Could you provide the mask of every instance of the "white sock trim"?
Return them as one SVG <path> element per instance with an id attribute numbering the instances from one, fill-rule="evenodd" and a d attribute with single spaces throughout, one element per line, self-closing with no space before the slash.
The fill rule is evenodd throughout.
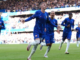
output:
<path id="1" fill-rule="evenodd" d="M 30 45 L 35 45 L 40 43 L 40 40 L 35 40 L 32 42 L 30 42 Z"/>
<path id="2" fill-rule="evenodd" d="M 42 47 L 43 46 L 46 46 L 46 43 L 45 42 L 41 42 Z"/>

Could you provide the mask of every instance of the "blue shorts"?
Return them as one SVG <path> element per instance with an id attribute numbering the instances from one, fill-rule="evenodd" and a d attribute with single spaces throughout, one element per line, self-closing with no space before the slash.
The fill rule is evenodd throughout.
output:
<path id="1" fill-rule="evenodd" d="M 63 36 L 62 40 L 64 41 L 66 39 L 71 40 L 72 31 L 71 33 L 71 31 L 69 32 L 63 32 Z"/>
<path id="2" fill-rule="evenodd" d="M 55 43 L 54 38 L 54 34 L 46 34 L 45 39 L 46 44 Z"/>
<path id="3" fill-rule="evenodd" d="M 45 34 L 41 33 L 33 33 L 34 37 L 34 40 L 38 38 L 40 38 L 44 39 L 45 38 Z"/>
<path id="4" fill-rule="evenodd" d="M 80 34 L 77 34 L 76 37 L 77 39 L 80 38 Z"/>

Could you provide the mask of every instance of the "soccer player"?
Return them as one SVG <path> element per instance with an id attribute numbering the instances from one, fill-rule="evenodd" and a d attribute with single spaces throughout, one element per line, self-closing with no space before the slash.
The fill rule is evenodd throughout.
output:
<path id="1" fill-rule="evenodd" d="M 31 57 L 35 52 L 39 43 L 40 43 L 40 39 L 42 36 L 43 34 L 44 36 L 44 31 L 46 31 L 46 27 L 45 29 L 46 25 L 46 22 L 48 18 L 48 14 L 49 13 L 45 12 L 46 7 L 46 3 L 44 2 L 43 2 L 40 4 L 41 10 L 36 11 L 36 13 L 27 19 L 22 21 L 23 23 L 29 21 L 34 18 L 36 18 L 36 24 L 35 25 L 33 35 L 34 33 L 34 41 L 32 43 L 31 41 L 27 48 L 28 52 L 31 46 L 31 45 L 35 45 L 34 46 L 32 50 L 31 53 L 28 58 L 27 60 L 31 60 Z"/>
<path id="2" fill-rule="evenodd" d="M 0 18 L 0 33 L 1 35 L 1 30 L 4 29 L 5 29 L 4 21 L 1 19 L 1 15 Z"/>
<path id="3" fill-rule="evenodd" d="M 50 14 L 51 17 L 49 19 L 46 24 L 46 29 L 45 42 L 47 43 L 42 42 L 41 44 L 41 48 L 42 50 L 42 46 L 48 46 L 48 47 L 45 54 L 44 53 L 44 57 L 49 57 L 47 55 L 50 50 L 50 49 L 52 45 L 53 42 L 54 44 L 54 27 L 58 28 L 57 32 L 58 31 L 59 33 L 59 28 L 61 27 L 57 26 L 57 20 L 53 17 L 55 16 L 55 12 L 53 10 Z"/>
<path id="4" fill-rule="evenodd" d="M 69 54 L 68 50 L 69 48 L 71 38 L 72 32 L 71 28 L 74 28 L 74 19 L 72 19 L 72 15 L 73 17 L 72 13 L 69 13 L 69 17 L 64 20 L 61 25 L 66 27 L 64 28 L 63 33 L 62 41 L 59 47 L 60 50 L 62 46 L 62 45 L 66 38 L 67 40 L 68 38 L 67 45 L 66 49 L 65 54 Z"/>
<path id="5" fill-rule="evenodd" d="M 79 22 L 77 29 L 76 27 L 77 35 L 76 33 L 77 43 L 77 47 L 79 47 L 80 35 L 80 24 Z"/>

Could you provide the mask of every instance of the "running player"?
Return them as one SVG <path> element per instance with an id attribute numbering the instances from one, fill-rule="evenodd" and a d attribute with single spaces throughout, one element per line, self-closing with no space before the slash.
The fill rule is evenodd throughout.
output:
<path id="1" fill-rule="evenodd" d="M 36 13 L 24 21 L 25 20 L 22 21 L 23 23 L 29 21 L 34 18 L 36 18 L 36 24 L 35 25 L 33 35 L 34 33 L 34 41 L 32 43 L 31 41 L 27 48 L 27 50 L 28 52 L 31 46 L 31 45 L 35 45 L 34 46 L 32 50 L 31 53 L 28 58 L 27 60 L 31 60 L 31 56 L 33 55 L 36 50 L 39 43 L 40 43 L 40 39 L 42 36 L 43 34 L 44 36 L 44 31 L 46 31 L 46 27 L 45 29 L 46 25 L 46 22 L 48 18 L 48 14 L 49 13 L 45 12 L 46 6 L 47 6 L 45 2 L 43 2 L 40 4 L 41 10 L 36 11 Z"/>
<path id="2" fill-rule="evenodd" d="M 76 33 L 77 43 L 77 47 L 79 47 L 80 35 L 80 25 L 79 23 L 77 29 L 76 27 L 77 35 Z"/>
<path id="3" fill-rule="evenodd" d="M 71 28 L 74 28 L 74 19 L 72 19 L 72 13 L 69 13 L 69 18 L 67 18 L 63 21 L 61 25 L 66 27 L 64 28 L 63 32 L 63 36 L 62 41 L 60 45 L 59 49 L 61 49 L 62 45 L 66 38 L 67 40 L 68 38 L 67 45 L 66 49 L 65 54 L 69 54 L 68 50 L 69 48 L 71 37 L 72 33 Z"/>
<path id="4" fill-rule="evenodd" d="M 41 48 L 42 50 L 42 46 L 48 46 L 48 47 L 44 56 L 45 57 L 49 57 L 47 55 L 50 50 L 50 49 L 52 45 L 53 42 L 54 44 L 54 27 L 58 28 L 57 32 L 58 31 L 59 33 L 59 28 L 61 27 L 57 26 L 57 20 L 53 17 L 55 16 L 55 12 L 53 10 L 50 14 L 50 16 L 51 16 L 47 22 L 46 26 L 46 30 L 45 41 L 47 43 L 42 42 L 41 44 Z"/>
<path id="5" fill-rule="evenodd" d="M 1 14 L 0 17 L 0 33 L 1 35 L 1 30 L 4 29 L 5 29 L 4 21 L 1 19 Z"/>

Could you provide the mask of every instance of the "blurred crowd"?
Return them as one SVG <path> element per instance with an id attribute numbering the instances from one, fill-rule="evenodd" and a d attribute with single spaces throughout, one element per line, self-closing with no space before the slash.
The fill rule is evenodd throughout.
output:
<path id="1" fill-rule="evenodd" d="M 19 21 L 22 20 L 24 20 L 28 18 L 29 17 L 24 18 L 16 17 L 9 17 L 9 19 L 10 20 L 6 21 L 6 29 L 33 29 L 33 28 L 35 25 L 35 19 L 32 19 L 31 21 L 23 23 Z M 55 15 L 55 17 L 58 21 L 58 24 L 62 24 L 61 23 L 64 19 L 68 17 L 68 16 L 67 12 L 66 14 L 60 15 Z M 77 13 L 73 13 L 73 19 L 76 20 L 75 23 L 75 28 L 77 26 L 78 22 L 80 22 L 79 18 L 80 20 L 80 13 L 79 12 Z"/>
<path id="2" fill-rule="evenodd" d="M 33 39 L 33 33 L 24 33 L 20 34 L 22 33 L 17 34 L 19 33 L 16 34 L 8 32 L 5 32 L 4 35 L 0 35 L 0 44 L 19 44 L 28 43 L 32 41 L 33 41 L 34 37 Z"/>
<path id="3" fill-rule="evenodd" d="M 5 32 L 4 35 L 0 35 L 0 44 L 27 44 L 33 41 L 34 41 L 33 33 L 19 33 L 15 34 L 13 33 Z M 55 34 L 54 37 L 55 43 L 60 43 L 62 39 L 62 33 L 61 31 L 59 35 L 56 31 L 54 34 Z M 76 35 L 75 37 L 76 33 L 77 32 L 73 32 L 72 34 L 71 43 L 76 43 Z M 66 41 L 65 42 L 66 44 Z"/>
<path id="4" fill-rule="evenodd" d="M 6 11 L 16 12 L 21 11 L 35 10 L 39 10 L 41 8 L 39 6 L 41 2 L 46 2 L 47 4 L 47 9 L 57 8 L 61 8 L 68 7 L 80 6 L 80 0 L 8 0 L 0 2 L 0 9 L 6 9 Z"/>
<path id="5" fill-rule="evenodd" d="M 33 33 L 19 33 L 13 34 L 15 33 L 10 33 L 10 31 L 6 32 L 8 31 L 4 31 L 4 34 L 1 34 L 0 37 L 1 37 L 0 40 L 0 44 L 22 44 L 32 42 L 34 40 Z M 29 17 L 23 18 L 18 17 L 12 18 L 14 17 L 9 17 L 9 19 L 10 20 L 6 21 L 7 27 L 6 25 L 6 29 L 12 30 L 10 29 L 27 29 L 25 30 L 29 29 L 33 29 L 33 28 L 35 24 L 35 19 L 34 19 L 30 21 L 25 23 L 21 23 L 20 20 L 23 20 Z M 58 20 L 58 24 L 62 24 L 61 23 L 64 19 L 68 17 L 68 16 L 67 12 L 66 14 L 61 15 L 57 15 L 54 17 Z M 80 18 L 80 13 L 71 13 L 73 14 L 73 18 L 75 21 L 75 29 L 77 26 L 78 22 L 80 22 L 79 20 Z M 56 43 L 60 43 L 62 39 L 62 33 L 61 31 L 59 35 L 56 31 L 54 37 L 56 38 L 54 38 Z M 76 41 L 76 33 L 77 32 L 73 31 L 71 41 L 71 43 L 75 43 Z M 58 37 L 58 38 L 57 39 L 57 37 Z M 66 41 L 65 42 L 66 44 Z"/>

